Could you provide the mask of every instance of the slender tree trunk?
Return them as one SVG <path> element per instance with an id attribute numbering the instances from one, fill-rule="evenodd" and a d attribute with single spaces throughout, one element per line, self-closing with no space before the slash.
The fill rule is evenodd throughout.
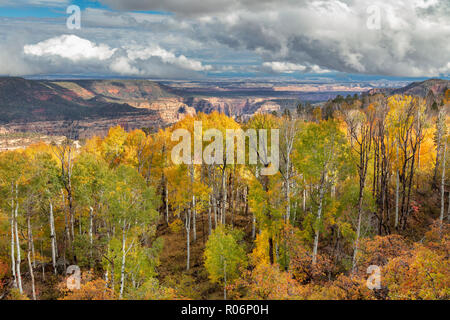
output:
<path id="1" fill-rule="evenodd" d="M 186 213 L 185 222 L 185 226 L 187 237 L 187 255 L 186 268 L 187 272 L 190 268 L 190 222 L 191 216 L 190 209 L 187 209 Z"/>
<path id="2" fill-rule="evenodd" d="M 319 240 L 320 230 L 319 226 L 317 226 L 315 231 L 314 244 L 313 249 L 312 264 L 315 264 L 317 259 L 318 244 Z M 320 191 L 319 198 L 320 196 L 319 202 L 319 206 L 316 220 L 319 224 L 321 219 L 323 207 L 323 200 L 325 192 L 325 189 L 323 185 L 320 187 Z"/>
<path id="3" fill-rule="evenodd" d="M 226 180 L 226 172 L 225 163 L 224 166 L 222 177 L 222 218 L 221 224 L 226 224 L 226 209 L 227 199 Z"/>
<path id="4" fill-rule="evenodd" d="M 196 206 L 196 198 L 197 197 L 193 196 L 192 203 L 193 207 L 192 210 L 193 218 L 192 216 L 193 228 L 193 241 L 195 242 L 197 238 L 196 225 L 196 213 L 197 215 Z"/>
<path id="5" fill-rule="evenodd" d="M 217 216 L 217 201 L 214 195 L 213 194 L 212 201 L 213 199 L 213 204 L 214 220 L 215 228 L 217 228 L 218 217 Z"/>
<path id="6" fill-rule="evenodd" d="M 296 200 L 294 203 L 293 210 L 294 208 L 293 215 L 293 225 L 297 224 L 296 223 L 297 213 L 298 203 Z"/>
<path id="7" fill-rule="evenodd" d="M 92 250 L 93 242 L 93 209 L 94 211 L 93 207 L 90 207 L 89 218 L 89 237 L 91 248 L 91 252 Z M 92 256 L 92 251 L 91 253 Z"/>
<path id="8" fill-rule="evenodd" d="M 211 235 L 212 231 L 212 210 L 211 195 L 209 195 L 209 199 L 208 214 L 208 225 L 209 235 Z"/>
<path id="9" fill-rule="evenodd" d="M 362 210 L 364 189 L 365 187 L 367 172 L 367 168 L 369 159 L 370 145 L 368 146 L 367 140 L 363 140 L 366 141 L 360 144 L 360 150 L 359 185 L 358 213 L 358 217 L 355 243 L 354 245 L 354 249 L 352 263 L 352 274 L 356 271 L 357 258 L 359 247 L 359 243 L 361 230 Z M 371 139 L 371 136 L 366 135 L 364 139 Z"/>
<path id="10" fill-rule="evenodd" d="M 193 236 L 193 241 L 195 242 L 197 238 L 196 221 L 196 196 L 193 194 L 192 195 L 192 210 Z M 191 165 L 190 168 L 190 175 L 192 190 L 192 194 L 193 192 L 194 194 L 194 188 L 195 170 L 194 165 Z"/>
<path id="11" fill-rule="evenodd" d="M 115 274 L 115 261 L 114 256 L 111 260 L 111 281 L 110 279 L 111 285 L 111 287 L 114 291 L 115 289 L 115 283 L 116 279 Z M 109 237 L 109 232 L 108 234 L 108 239 Z M 114 233 L 113 231 L 113 235 L 114 237 Z M 109 240 L 108 243 L 110 243 Z"/>
<path id="12" fill-rule="evenodd" d="M 285 221 L 287 223 L 289 223 L 290 219 L 290 182 L 288 177 L 285 182 L 286 187 L 285 188 L 285 198 L 286 204 Z"/>
<path id="13" fill-rule="evenodd" d="M 274 243 L 273 238 L 270 234 L 269 238 L 268 243 L 269 241 L 269 256 L 270 264 L 273 265 L 275 261 L 274 260 Z"/>
<path id="14" fill-rule="evenodd" d="M 52 263 L 55 275 L 57 274 L 56 259 L 57 255 L 56 250 L 56 238 L 54 222 L 53 207 L 52 203 L 50 201 L 50 235 L 51 241 L 52 259 Z"/>
<path id="15" fill-rule="evenodd" d="M 227 284 L 227 267 L 226 260 L 224 260 L 224 300 L 227 300 L 227 288 L 226 290 Z"/>
<path id="16" fill-rule="evenodd" d="M 352 261 L 352 273 L 356 272 L 357 256 L 359 248 L 359 242 L 361 230 L 362 210 L 362 202 L 363 198 L 362 196 L 362 192 L 360 192 L 358 204 L 358 219 L 357 224 L 356 237 Z"/>
<path id="17" fill-rule="evenodd" d="M 16 267 L 15 242 L 15 222 L 14 205 L 14 201 L 12 198 L 11 203 L 11 209 L 12 207 L 11 216 L 11 267 L 13 279 L 13 284 L 15 288 L 18 288 L 18 282 L 16 272 Z"/>
<path id="18" fill-rule="evenodd" d="M 94 210 L 92 206 L 90 206 L 89 219 L 89 231 L 90 249 L 90 260 L 91 268 L 93 265 L 93 227 L 93 212 Z"/>
<path id="19" fill-rule="evenodd" d="M 303 190 L 303 204 L 302 202 L 303 206 L 303 212 L 306 212 L 306 198 L 307 194 L 306 185 L 305 188 Z"/>
<path id="20" fill-rule="evenodd" d="M 256 235 L 256 217 L 253 213 L 252 220 L 252 239 L 255 239 Z"/>
<path id="21" fill-rule="evenodd" d="M 119 298 L 122 299 L 123 297 L 124 288 L 125 284 L 125 275 L 126 255 L 126 224 L 124 220 L 124 222 L 122 232 L 122 253 L 121 270 L 120 289 L 120 293 Z"/>
<path id="22" fill-rule="evenodd" d="M 33 300 L 37 300 L 36 299 L 35 281 L 33 268 L 31 260 L 32 242 L 33 242 L 32 237 L 30 216 L 29 214 L 27 218 L 28 236 L 28 250 L 27 254 L 28 264 L 30 274 L 32 291 L 32 296 Z"/>
<path id="23" fill-rule="evenodd" d="M 169 212 L 168 195 L 168 181 L 166 177 L 165 180 L 165 214 L 166 222 L 168 225 L 169 221 Z"/>
<path id="24" fill-rule="evenodd" d="M 19 206 L 17 197 L 16 197 L 15 218 L 14 223 L 15 221 L 15 227 L 14 225 L 15 233 L 15 239 L 17 255 L 16 266 L 17 271 L 16 272 L 18 286 L 20 294 L 23 294 L 22 281 L 20 263 L 21 265 L 21 255 L 19 238 L 18 233 L 18 212 Z M 18 191 L 17 185 L 16 183 L 16 195 Z"/>
<path id="25" fill-rule="evenodd" d="M 31 243 L 31 247 L 32 261 L 33 268 L 36 268 L 36 261 L 34 240 L 33 236 L 32 229 L 30 230 L 31 234 L 31 239 L 32 239 Z"/>
<path id="26" fill-rule="evenodd" d="M 245 194 L 244 197 L 245 204 L 244 213 L 245 216 L 248 216 L 249 208 L 248 198 L 249 188 L 247 185 L 244 189 Z"/>
<path id="27" fill-rule="evenodd" d="M 65 199 L 64 190 L 62 189 L 61 191 L 64 215 L 65 231 L 64 229 L 65 234 L 64 245 L 64 251 L 63 255 L 64 263 L 64 270 L 66 273 L 66 253 L 67 249 L 72 247 L 71 244 L 71 240 L 69 224 L 69 218 L 67 214 L 67 208 Z"/>

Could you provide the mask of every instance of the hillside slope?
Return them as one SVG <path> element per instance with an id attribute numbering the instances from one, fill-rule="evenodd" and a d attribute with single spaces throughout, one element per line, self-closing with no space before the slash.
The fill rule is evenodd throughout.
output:
<path id="1" fill-rule="evenodd" d="M 412 95 L 423 97 L 426 97 L 431 91 L 435 97 L 441 96 L 445 93 L 446 89 L 450 89 L 450 81 L 442 79 L 431 79 L 420 82 L 414 82 L 404 87 L 400 88 L 393 88 L 373 89 L 367 92 L 369 93 L 367 94 L 383 93 L 387 95 L 401 94 Z"/>

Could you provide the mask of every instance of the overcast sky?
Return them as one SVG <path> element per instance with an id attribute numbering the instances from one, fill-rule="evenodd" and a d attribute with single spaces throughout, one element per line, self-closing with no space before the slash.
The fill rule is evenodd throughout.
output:
<path id="1" fill-rule="evenodd" d="M 0 0 L 0 75 L 22 76 L 51 75 L 91 75 L 160 78 L 194 78 L 224 76 L 296 76 L 311 75 L 328 77 L 338 74 L 371 75 L 383 77 L 450 77 L 450 0 L 375 1 L 371 0 L 327 0 L 317 1 L 295 0 L 107 0 Z M 68 29 L 66 8 L 70 5 L 77 5 L 81 10 L 81 29 Z"/>

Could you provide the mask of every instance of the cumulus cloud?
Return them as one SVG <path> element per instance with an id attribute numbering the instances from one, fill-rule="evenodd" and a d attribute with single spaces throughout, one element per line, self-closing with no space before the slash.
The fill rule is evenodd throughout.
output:
<path id="1" fill-rule="evenodd" d="M 304 72 L 307 68 L 306 67 L 302 65 L 285 62 L 264 62 L 262 66 L 270 68 L 272 71 L 282 73 L 292 73 L 298 71 Z"/>
<path id="2" fill-rule="evenodd" d="M 81 38 L 75 35 L 60 35 L 62 36 L 52 38 L 35 44 L 24 46 L 24 53 L 28 55 L 41 56 L 58 56 L 76 62 L 83 60 L 105 60 L 111 58 L 111 57 L 117 49 L 111 49 L 108 45 L 102 44 L 98 45 L 86 39 Z"/>
<path id="3" fill-rule="evenodd" d="M 110 69 L 115 73 L 117 73 L 121 75 L 138 75 L 142 72 L 140 70 L 130 64 L 130 60 L 123 56 L 115 59 L 110 65 Z"/>
<path id="4" fill-rule="evenodd" d="M 331 70 L 323 69 L 316 65 L 308 66 L 297 64 L 287 62 L 273 61 L 271 62 L 265 62 L 263 63 L 263 67 L 267 68 L 271 71 L 277 73 L 291 73 L 298 72 L 319 73 L 326 73 L 331 72 Z"/>
<path id="5" fill-rule="evenodd" d="M 184 55 L 178 55 L 157 45 L 144 46 L 142 45 L 126 45 L 116 48 L 112 48 L 108 45 L 101 43 L 98 44 L 86 39 L 73 35 L 61 35 L 33 44 L 28 44 L 23 47 L 23 51 L 26 56 L 40 59 L 41 63 L 46 62 L 50 64 L 50 69 L 55 70 L 64 65 L 66 69 L 73 70 L 78 68 L 82 69 L 87 67 L 91 70 L 102 73 L 113 73 L 121 75 L 133 76 L 153 76 L 155 75 L 155 69 L 162 69 L 166 66 L 168 73 L 174 75 L 176 68 L 188 71 L 207 71 L 213 68 L 209 65 L 203 65 L 200 61 L 188 58 Z M 164 72 L 158 72 L 156 75 L 164 74 Z"/>
<path id="6" fill-rule="evenodd" d="M 212 69 L 212 66 L 208 65 L 204 65 L 199 61 L 192 59 L 190 59 L 183 55 L 176 56 L 175 54 L 164 49 L 158 46 L 155 46 L 148 48 L 137 46 L 127 47 L 127 55 L 129 59 L 133 61 L 138 60 L 147 60 L 152 57 L 156 57 L 160 58 L 162 62 L 175 65 L 185 69 L 196 71 L 207 71 Z"/>

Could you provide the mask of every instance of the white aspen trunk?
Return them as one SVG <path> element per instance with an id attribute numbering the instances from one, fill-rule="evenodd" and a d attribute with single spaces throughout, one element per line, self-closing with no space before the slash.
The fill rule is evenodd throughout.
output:
<path id="1" fill-rule="evenodd" d="M 217 204 L 215 196 L 214 195 L 212 199 L 213 201 L 213 206 L 214 218 L 215 228 L 217 228 Z"/>
<path id="2" fill-rule="evenodd" d="M 236 212 L 239 201 L 240 195 L 240 189 L 236 186 L 234 187 L 237 189 L 233 190 L 233 205 L 231 222 L 231 226 L 234 227 L 234 221 L 236 217 Z"/>
<path id="3" fill-rule="evenodd" d="M 286 222 L 287 224 L 290 220 L 290 187 L 289 178 L 287 178 L 285 182 L 286 186 L 285 194 L 286 206 Z"/>
<path id="4" fill-rule="evenodd" d="M 64 192 L 65 191 L 61 190 L 62 198 L 62 202 L 64 206 L 64 211 L 65 223 L 65 227 L 66 237 L 69 244 L 70 246 L 71 242 L 71 238 L 69 225 L 69 221 L 70 217 L 68 218 L 67 214 L 65 198 Z"/>
<path id="5" fill-rule="evenodd" d="M 224 300 L 227 300 L 227 292 L 226 288 L 227 284 L 227 267 L 226 260 L 224 260 Z"/>
<path id="6" fill-rule="evenodd" d="M 82 213 L 80 212 L 78 223 L 79 231 L 78 229 L 79 233 L 80 238 L 82 235 Z"/>
<path id="7" fill-rule="evenodd" d="M 445 179 L 446 153 L 447 145 L 448 144 L 444 143 L 444 149 L 442 161 L 442 168 L 441 187 L 441 203 L 440 222 L 440 228 L 442 231 L 442 226 L 444 218 L 445 198 Z"/>
<path id="8" fill-rule="evenodd" d="M 296 219 L 297 210 L 298 206 L 298 202 L 296 200 L 294 203 L 293 221 L 294 226 L 295 225 Z"/>
<path id="9" fill-rule="evenodd" d="M 256 217 L 253 213 L 252 222 L 252 239 L 255 239 L 256 235 Z"/>
<path id="10" fill-rule="evenodd" d="M 105 279 L 106 287 L 105 289 L 109 287 L 109 266 L 111 262 L 112 261 L 108 260 L 108 263 L 106 267 L 105 274 Z M 110 249 L 110 234 L 108 229 L 107 234 L 107 248 L 106 252 L 109 257 Z"/>
<path id="11" fill-rule="evenodd" d="M 196 198 L 194 194 L 192 196 L 192 210 L 193 236 L 193 241 L 195 242 L 197 238 L 196 229 Z M 190 168 L 190 175 L 192 188 L 192 192 L 194 192 L 194 187 L 195 169 L 193 164 Z"/>
<path id="12" fill-rule="evenodd" d="M 72 245 L 72 252 L 73 250 L 73 242 L 75 238 L 74 227 L 75 229 L 74 224 L 74 215 L 71 211 L 69 206 L 69 212 L 70 218 L 69 216 L 70 222 L 71 233 Z"/>
<path id="13" fill-rule="evenodd" d="M 196 213 L 197 215 L 196 208 L 196 198 L 194 195 L 192 201 L 193 208 L 192 213 L 193 211 L 193 241 L 195 242 L 197 238 L 196 225 Z"/>
<path id="14" fill-rule="evenodd" d="M 23 294 L 22 281 L 20 265 L 21 263 L 21 259 L 20 244 L 18 234 L 18 224 L 17 220 L 18 216 L 18 211 L 19 205 L 17 200 L 16 199 L 15 218 L 14 222 L 15 232 L 15 238 L 17 255 L 16 266 L 17 271 L 16 272 L 18 286 L 20 294 Z M 17 184 L 16 187 L 16 195 L 18 190 L 17 189 Z"/>
<path id="15" fill-rule="evenodd" d="M 105 279 L 106 287 L 108 287 L 109 277 L 108 272 L 109 268 L 108 266 L 105 272 L 105 277 L 104 275 Z"/>
<path id="16" fill-rule="evenodd" d="M 32 242 L 31 224 L 30 220 L 30 216 L 27 217 L 28 237 L 28 250 L 27 254 L 28 264 L 30 274 L 32 291 L 32 296 L 33 300 L 37 300 L 36 299 L 35 281 L 33 268 L 31 260 Z"/>
<path id="17" fill-rule="evenodd" d="M 30 230 L 31 234 L 31 240 L 32 238 L 31 245 L 32 247 L 31 248 L 32 260 L 33 268 L 36 268 L 36 263 L 35 252 L 35 248 L 33 235 L 32 230 Z"/>
<path id="18" fill-rule="evenodd" d="M 208 221 L 209 235 L 211 235 L 212 231 L 212 212 L 211 212 L 212 210 L 211 195 L 209 195 L 209 199 L 208 214 Z"/>
<path id="19" fill-rule="evenodd" d="M 125 282 L 125 274 L 126 254 L 126 224 L 125 221 L 123 225 L 122 236 L 122 255 L 121 270 L 120 289 L 120 293 L 119 298 L 121 299 L 123 298 L 123 294 Z"/>
<path id="20" fill-rule="evenodd" d="M 306 195 L 307 197 L 306 189 L 306 185 L 305 188 L 303 190 L 303 200 L 302 198 L 303 202 L 303 211 L 306 212 Z"/>
<path id="21" fill-rule="evenodd" d="M 190 268 L 190 222 L 191 216 L 190 209 L 187 209 L 185 225 L 187 237 L 187 253 L 186 270 L 188 271 Z"/>
<path id="22" fill-rule="evenodd" d="M 90 263 L 92 267 L 93 253 L 93 212 L 94 210 L 92 206 L 90 206 L 89 219 L 89 231 L 90 249 Z"/>
<path id="23" fill-rule="evenodd" d="M 91 257 L 92 255 L 93 237 L 93 207 L 90 207 L 90 212 L 89 217 L 90 221 L 89 232 L 89 237 L 91 248 Z"/>
<path id="24" fill-rule="evenodd" d="M 53 208 L 53 206 L 51 202 L 50 203 L 50 233 L 51 241 L 52 259 L 52 263 L 55 275 L 57 274 L 56 259 L 57 254 L 56 253 L 56 239 L 54 223 Z"/>
<path id="25" fill-rule="evenodd" d="M 18 283 L 16 273 L 16 268 L 15 261 L 16 263 L 15 246 L 15 233 L 14 229 L 15 223 L 14 206 L 14 202 L 15 201 L 11 200 L 11 206 L 12 210 L 11 215 L 11 268 L 14 282 L 13 283 L 14 287 L 18 289 Z"/>
<path id="26" fill-rule="evenodd" d="M 224 224 L 226 224 L 226 211 L 227 199 L 226 180 L 226 172 L 225 167 L 222 176 L 222 219 L 221 223 Z"/>
<path id="27" fill-rule="evenodd" d="M 165 178 L 166 182 L 165 180 L 165 212 L 166 222 L 168 225 L 169 221 L 169 213 L 168 196 L 168 182 L 167 178 Z"/>
<path id="28" fill-rule="evenodd" d="M 315 264 L 317 259 L 317 255 L 318 247 L 320 232 L 319 228 L 317 227 L 315 231 L 315 233 L 313 249 L 312 264 Z M 319 197 L 320 197 L 319 201 L 319 205 L 317 217 L 316 221 L 319 222 L 321 218 L 323 205 L 323 201 L 325 190 L 324 186 L 320 186 L 320 192 Z"/>
<path id="29" fill-rule="evenodd" d="M 357 257 L 357 255 L 359 247 L 359 241 L 361 228 L 362 212 L 362 196 L 360 195 L 359 203 L 358 208 L 358 220 L 357 224 L 356 237 L 353 255 L 352 262 L 352 273 L 354 273 L 356 269 Z"/>

